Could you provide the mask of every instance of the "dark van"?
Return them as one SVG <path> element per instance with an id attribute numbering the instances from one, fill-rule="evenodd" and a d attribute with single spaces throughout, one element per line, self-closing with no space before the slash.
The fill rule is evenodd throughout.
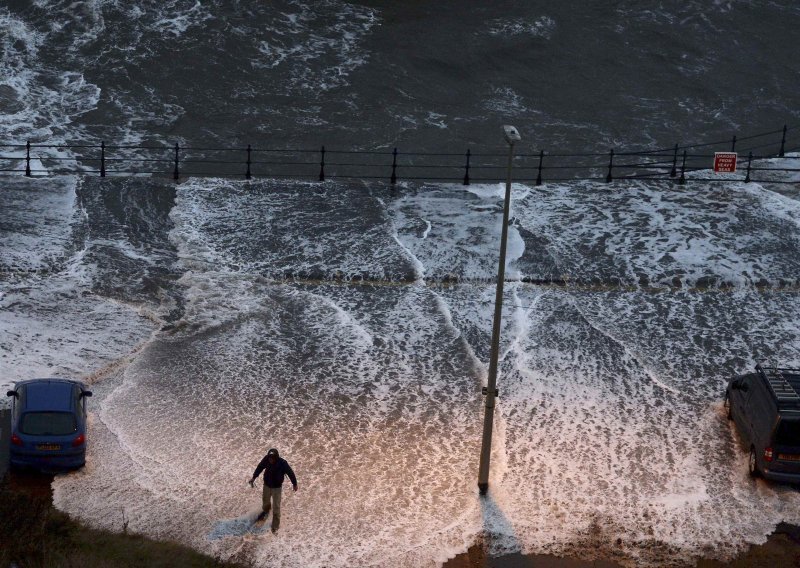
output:
<path id="1" fill-rule="evenodd" d="M 752 476 L 760 475 L 767 479 L 783 482 L 800 483 L 800 369 L 756 366 L 756 372 L 738 377 L 729 382 L 726 392 L 725 403 L 728 418 L 733 420 L 742 440 L 749 451 L 749 471 Z"/>
<path id="2" fill-rule="evenodd" d="M 87 439 L 86 398 L 92 395 L 81 382 L 66 379 L 51 378 L 27 380 L 18 383 L 7 394 L 12 400 L 12 420 L 9 458 L 11 467 L 29 467 L 46 470 L 79 468 L 84 465 Z"/>

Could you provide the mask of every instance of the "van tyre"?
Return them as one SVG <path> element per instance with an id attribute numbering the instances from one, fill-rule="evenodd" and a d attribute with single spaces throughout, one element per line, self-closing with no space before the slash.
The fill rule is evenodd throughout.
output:
<path id="1" fill-rule="evenodd" d="M 748 462 L 748 468 L 750 476 L 754 478 L 759 477 L 760 473 L 758 469 L 756 452 L 754 447 L 751 447 L 750 454 Z"/>

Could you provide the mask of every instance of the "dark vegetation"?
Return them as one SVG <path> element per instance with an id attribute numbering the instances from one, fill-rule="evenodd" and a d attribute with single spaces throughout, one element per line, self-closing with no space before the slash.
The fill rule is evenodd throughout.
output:
<path id="1" fill-rule="evenodd" d="M 72 568 L 121 567 L 176 568 L 180 567 L 203 568 L 242 568 L 238 565 L 222 562 L 175 543 L 154 541 L 138 535 L 114 533 L 87 528 L 51 506 L 50 477 L 30 474 L 20 475 L 10 474 L 0 484 L 0 568 L 15 566 L 19 568 Z"/>

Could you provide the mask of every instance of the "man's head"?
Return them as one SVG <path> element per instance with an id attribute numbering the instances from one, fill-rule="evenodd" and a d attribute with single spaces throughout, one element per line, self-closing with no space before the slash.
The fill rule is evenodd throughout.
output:
<path id="1" fill-rule="evenodd" d="M 267 458 L 270 463 L 276 463 L 279 457 L 279 454 L 277 449 L 273 448 L 267 452 Z"/>

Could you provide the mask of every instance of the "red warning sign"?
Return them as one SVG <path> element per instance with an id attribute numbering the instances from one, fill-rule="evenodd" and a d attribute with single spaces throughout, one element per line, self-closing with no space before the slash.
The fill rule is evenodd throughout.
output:
<path id="1" fill-rule="evenodd" d="M 737 153 L 733 152 L 715 152 L 714 161 L 714 172 L 727 173 L 732 173 L 736 171 L 737 157 Z"/>

